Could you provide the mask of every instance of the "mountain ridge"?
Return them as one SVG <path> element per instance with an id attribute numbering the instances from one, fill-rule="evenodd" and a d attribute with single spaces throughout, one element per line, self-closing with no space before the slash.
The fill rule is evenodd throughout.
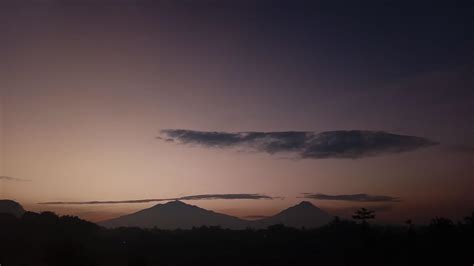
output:
<path id="1" fill-rule="evenodd" d="M 11 214 L 17 217 L 19 217 L 25 213 L 25 211 L 22 205 L 19 203 L 13 200 L 7 199 L 0 199 L 0 213 L 4 213 Z"/>
<path id="2" fill-rule="evenodd" d="M 126 227 L 130 226 L 135 227 L 169 229 L 188 229 L 193 227 L 206 226 L 218 226 L 231 229 L 258 228 L 265 228 L 271 225 L 280 224 L 287 226 L 299 228 L 304 227 L 309 228 L 322 226 L 327 223 L 332 219 L 331 215 L 307 201 L 303 201 L 280 212 L 273 216 L 251 221 L 201 208 L 197 206 L 189 204 L 177 200 L 161 204 L 157 204 L 149 208 L 115 218 L 100 222 L 100 225 L 111 228 L 118 227 Z"/>
<path id="3" fill-rule="evenodd" d="M 315 205 L 308 201 L 302 201 L 298 204 L 290 207 L 280 212 L 275 215 L 257 221 L 255 222 L 262 225 L 258 227 L 267 227 L 271 225 L 278 224 L 282 224 L 290 227 L 301 228 L 303 227 L 308 228 L 315 227 L 319 227 L 331 221 L 333 217 L 328 213 L 315 206 Z"/>

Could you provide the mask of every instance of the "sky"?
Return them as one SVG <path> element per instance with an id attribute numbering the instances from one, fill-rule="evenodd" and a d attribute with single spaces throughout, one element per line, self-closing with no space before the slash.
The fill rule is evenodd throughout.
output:
<path id="1" fill-rule="evenodd" d="M 71 214 L 97 221 L 149 207 L 160 201 L 127 202 L 131 200 L 184 198 L 187 203 L 241 217 L 272 215 L 305 199 L 333 214 L 349 217 L 354 208 L 367 207 L 376 210 L 379 221 L 402 222 L 409 218 L 423 223 L 435 216 L 462 217 L 474 210 L 473 182 L 474 140 L 474 5 L 472 1 L 306 1 L 259 0 L 225 1 L 71 0 L 7 0 L 0 3 L 0 55 L 1 119 L 0 198 L 13 198 L 32 211 L 51 210 L 61 214 Z M 123 203 L 90 204 L 91 201 L 119 201 Z M 210 194 L 215 196 L 192 198 L 185 197 Z M 221 195 L 231 194 L 240 194 L 236 199 Z M 87 204 L 37 204 L 46 202 Z"/>

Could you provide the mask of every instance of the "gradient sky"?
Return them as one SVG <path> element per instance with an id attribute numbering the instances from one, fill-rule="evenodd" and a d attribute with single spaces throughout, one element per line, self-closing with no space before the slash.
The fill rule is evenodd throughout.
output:
<path id="1" fill-rule="evenodd" d="M 88 219 L 99 220 L 151 206 L 156 203 L 100 205 L 37 205 L 45 201 L 75 201 L 171 198 L 200 194 L 257 193 L 285 198 L 270 200 L 205 200 L 188 203 L 238 216 L 271 215 L 302 200 L 303 193 L 334 195 L 357 194 L 382 195 L 399 198 L 396 202 L 365 202 L 309 199 L 331 213 L 346 216 L 357 206 L 375 208 L 381 221 L 402 222 L 409 218 L 421 222 L 434 216 L 462 217 L 474 209 L 474 32 L 473 1 L 418 1 L 361 1 L 251 1 L 43 0 L 1 1 L 0 7 L 1 103 L 1 175 L 23 180 L 1 179 L 1 198 L 15 199 L 32 211 L 52 210 L 62 214 L 75 214 Z M 426 138 L 441 144 L 408 152 L 355 159 L 294 159 L 287 156 L 171 143 L 157 139 L 162 129 L 183 129 L 203 131 L 242 132 L 374 130 Z"/>

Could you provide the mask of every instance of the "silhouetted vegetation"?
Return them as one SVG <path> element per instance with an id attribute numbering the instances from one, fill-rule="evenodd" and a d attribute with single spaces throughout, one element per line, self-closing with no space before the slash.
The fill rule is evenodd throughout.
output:
<path id="1" fill-rule="evenodd" d="M 363 225 L 367 223 L 367 220 L 374 219 L 375 219 L 375 216 L 374 211 L 366 209 L 367 208 L 363 208 L 356 210 L 353 216 L 352 217 L 353 219 L 362 221 Z"/>
<path id="2" fill-rule="evenodd" d="M 445 218 L 436 218 L 428 225 L 416 226 L 411 221 L 399 226 L 365 225 L 336 217 L 332 222 L 318 229 L 298 229 L 286 227 L 282 225 L 273 225 L 264 230 L 230 230 L 217 227 L 202 227 L 189 230 L 170 230 L 129 228 L 107 229 L 75 217 L 67 216 L 60 217 L 50 212 L 37 213 L 27 212 L 19 218 L 5 214 L 0 214 L 0 264 L 4 266 L 25 265 L 47 266 L 63 265 L 67 266 L 82 265 L 252 265 L 471 265 L 474 261 L 473 243 L 474 237 L 474 214 L 457 223 Z"/>

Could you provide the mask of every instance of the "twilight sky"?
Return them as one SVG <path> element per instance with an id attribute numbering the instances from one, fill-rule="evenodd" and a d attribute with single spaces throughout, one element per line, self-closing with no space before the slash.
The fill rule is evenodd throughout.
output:
<path id="1" fill-rule="evenodd" d="M 346 216 L 359 205 L 375 209 L 381 221 L 401 222 L 409 218 L 421 222 L 434 216 L 460 217 L 474 210 L 474 30 L 474 3 L 470 1 L 376 1 L 304 1 L 260 0 L 224 1 L 74 0 L 7 0 L 0 3 L 0 55 L 1 119 L 0 198 L 15 199 L 32 211 L 52 210 L 62 214 L 73 214 L 96 221 L 151 206 L 164 199 L 181 199 L 198 206 L 242 217 L 271 215 L 304 199 L 334 214 Z"/>

